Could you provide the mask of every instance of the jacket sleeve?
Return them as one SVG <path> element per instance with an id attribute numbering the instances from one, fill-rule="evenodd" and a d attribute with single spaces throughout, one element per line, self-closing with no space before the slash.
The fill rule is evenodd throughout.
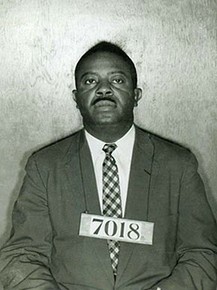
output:
<path id="1" fill-rule="evenodd" d="M 168 278 L 161 281 L 158 286 L 163 290 L 216 290 L 217 280 L 217 230 L 216 223 L 206 197 L 203 183 L 197 171 L 197 162 L 194 156 L 191 154 L 186 163 L 186 168 L 181 182 L 179 206 L 179 217 L 176 248 L 177 258 L 177 264 L 172 273 Z"/>
<path id="2" fill-rule="evenodd" d="M 10 239 L 1 250 L 0 255 L 0 279 L 5 289 L 16 290 L 26 289 L 43 290 L 55 290 L 59 289 L 49 269 L 51 253 L 52 230 L 49 215 L 46 188 L 46 180 L 41 179 L 41 174 L 33 157 L 31 157 L 28 162 L 26 168 L 26 174 L 22 188 L 13 210 L 12 221 L 12 229 Z"/>

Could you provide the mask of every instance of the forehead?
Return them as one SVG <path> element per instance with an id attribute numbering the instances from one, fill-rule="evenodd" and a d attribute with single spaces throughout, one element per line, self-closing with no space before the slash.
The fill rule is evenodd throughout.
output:
<path id="1" fill-rule="evenodd" d="M 88 72 L 99 72 L 107 70 L 116 71 L 127 73 L 130 73 L 130 66 L 128 62 L 121 56 L 114 53 L 108 52 L 97 52 L 84 58 L 81 63 L 79 67 L 78 72 L 79 75 Z"/>

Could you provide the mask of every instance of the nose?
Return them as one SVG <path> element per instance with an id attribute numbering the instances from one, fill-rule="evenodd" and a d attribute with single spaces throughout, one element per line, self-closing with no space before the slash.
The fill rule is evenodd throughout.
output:
<path id="1" fill-rule="evenodd" d="M 114 93 L 113 92 L 111 88 L 110 83 L 107 81 L 101 81 L 98 86 L 96 91 L 96 95 L 99 97 L 103 97 L 110 96 Z"/>

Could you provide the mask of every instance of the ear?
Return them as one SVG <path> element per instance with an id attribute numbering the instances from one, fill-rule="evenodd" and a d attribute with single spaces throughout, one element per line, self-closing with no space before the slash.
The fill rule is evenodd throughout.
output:
<path id="1" fill-rule="evenodd" d="M 140 88 L 135 88 L 134 91 L 134 106 L 135 108 L 138 104 L 138 102 L 142 97 L 142 89 Z"/>
<path id="2" fill-rule="evenodd" d="M 74 100 L 76 104 L 76 108 L 80 108 L 78 107 L 77 98 L 77 90 L 76 89 L 72 90 L 73 101 Z"/>

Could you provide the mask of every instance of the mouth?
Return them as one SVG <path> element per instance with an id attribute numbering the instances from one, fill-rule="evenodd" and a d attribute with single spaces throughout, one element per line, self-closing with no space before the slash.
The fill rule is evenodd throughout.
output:
<path id="1" fill-rule="evenodd" d="M 93 106 L 94 106 L 98 108 L 99 107 L 106 107 L 110 106 L 112 107 L 116 106 L 116 102 L 113 99 L 109 98 L 99 98 L 95 100 L 94 99 Z"/>

